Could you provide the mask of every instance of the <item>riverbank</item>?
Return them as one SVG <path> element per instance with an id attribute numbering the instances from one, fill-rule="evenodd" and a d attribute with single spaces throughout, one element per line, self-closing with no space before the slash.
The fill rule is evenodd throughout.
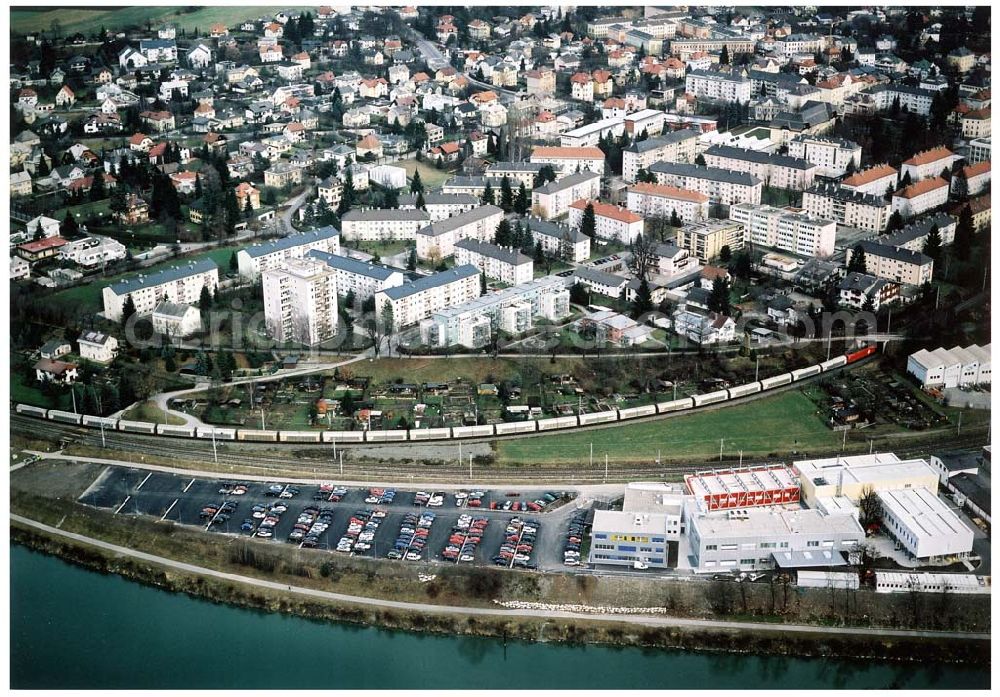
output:
<path id="1" fill-rule="evenodd" d="M 411 611 L 339 602 L 301 595 L 309 589 L 289 584 L 290 592 L 191 573 L 110 552 L 30 528 L 12 520 L 11 541 L 101 573 L 111 573 L 145 585 L 234 606 L 322 620 L 438 634 L 497 637 L 536 642 L 561 642 L 735 653 L 792 656 L 812 656 L 948 663 L 989 664 L 989 640 L 928 636 L 863 636 L 859 634 L 826 634 L 820 629 L 790 632 L 786 626 L 762 624 L 754 629 L 657 625 L 637 626 L 620 618 L 536 617 L 515 614 L 487 615 L 462 612 Z"/>

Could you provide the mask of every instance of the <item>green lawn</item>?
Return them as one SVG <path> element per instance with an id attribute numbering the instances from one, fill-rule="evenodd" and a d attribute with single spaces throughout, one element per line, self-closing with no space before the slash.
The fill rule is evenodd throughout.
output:
<path id="1" fill-rule="evenodd" d="M 728 459 L 742 451 L 745 457 L 817 449 L 832 449 L 841 443 L 841 435 L 833 432 L 823 423 L 814 404 L 799 391 L 791 391 L 743 405 L 656 421 L 596 430 L 498 442 L 498 460 L 503 463 L 583 463 L 589 460 L 590 443 L 594 445 L 595 458 L 603 459 L 606 452 L 612 462 L 653 462 L 659 453 L 664 461 L 708 458 L 719 454 L 720 438 L 725 438 L 724 451 Z"/>
<path id="2" fill-rule="evenodd" d="M 412 179 L 415 171 L 419 170 L 422 183 L 426 189 L 435 188 L 441 186 L 446 180 L 452 176 L 451 173 L 438 169 L 424 162 L 418 162 L 415 160 L 407 160 L 403 163 L 394 163 L 401 166 L 407 171 L 407 176 Z"/>
<path id="3" fill-rule="evenodd" d="M 105 199 L 98 201 L 85 203 L 78 205 L 58 209 L 50 216 L 62 222 L 65 218 L 67 210 L 72 212 L 78 223 L 84 223 L 90 218 L 97 215 L 104 217 L 110 216 L 110 199 Z"/>
<path id="4" fill-rule="evenodd" d="M 280 10 L 293 9 L 316 11 L 316 7 L 298 6 L 243 6 L 228 5 L 203 7 L 187 14 L 180 6 L 140 6 L 111 8 L 107 9 L 65 8 L 34 10 L 27 8 L 14 8 L 10 14 L 11 31 L 18 33 L 50 31 L 53 20 L 58 19 L 63 35 L 79 31 L 86 33 L 98 32 L 102 26 L 109 30 L 133 26 L 140 27 L 151 21 L 154 28 L 164 22 L 172 23 L 180 29 L 191 31 L 198 27 L 200 33 L 207 34 L 212 23 L 221 22 L 232 28 L 247 19 L 271 15 Z"/>
<path id="5" fill-rule="evenodd" d="M 9 373 L 11 377 L 10 388 L 10 399 L 15 402 L 46 408 L 66 409 L 71 402 L 71 398 L 68 393 L 57 398 L 50 397 L 37 388 L 35 383 L 27 384 L 24 371 L 14 370 Z"/>
<path id="6" fill-rule="evenodd" d="M 184 420 L 178 417 L 172 415 L 168 415 L 162 410 L 152 401 L 148 401 L 139 404 L 129 410 L 125 411 L 122 417 L 127 420 L 132 420 L 173 425 L 184 425 Z"/>

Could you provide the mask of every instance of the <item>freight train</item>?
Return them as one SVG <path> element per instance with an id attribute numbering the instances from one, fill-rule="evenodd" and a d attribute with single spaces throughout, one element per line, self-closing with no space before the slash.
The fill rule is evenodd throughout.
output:
<path id="1" fill-rule="evenodd" d="M 568 429 L 577 427 L 623 421 L 661 414 L 681 412 L 733 400 L 774 389 L 843 367 L 872 356 L 878 350 L 872 345 L 805 368 L 797 369 L 784 374 L 713 392 L 642 406 L 542 419 L 483 425 L 424 429 L 351 431 L 281 431 L 205 426 L 178 426 L 78 414 L 20 404 L 15 406 L 16 414 L 87 427 L 142 434 L 227 441 L 300 443 L 383 443 L 413 441 L 433 441 L 492 437 Z"/>

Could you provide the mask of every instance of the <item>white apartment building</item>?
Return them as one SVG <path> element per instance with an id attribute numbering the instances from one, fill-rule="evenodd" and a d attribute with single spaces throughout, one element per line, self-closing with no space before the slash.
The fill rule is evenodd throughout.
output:
<path id="1" fill-rule="evenodd" d="M 459 241 L 465 239 L 474 239 L 480 241 L 493 241 L 497 227 L 503 218 L 503 209 L 492 205 L 484 205 L 440 221 L 433 222 L 417 231 L 416 236 L 416 253 L 418 258 L 426 260 L 430 259 L 439 260 L 453 255 L 455 251 L 454 245 Z"/>
<path id="2" fill-rule="evenodd" d="M 848 260 L 853 257 L 855 247 L 860 246 L 864 253 L 867 274 L 899 283 L 919 286 L 932 280 L 934 260 L 920 252 L 876 242 L 871 240 L 863 240 L 849 250 Z"/>
<path id="3" fill-rule="evenodd" d="M 254 244 L 237 252 L 237 259 L 240 276 L 243 281 L 255 281 L 264 271 L 281 267 L 287 260 L 305 258 L 312 250 L 340 254 L 340 232 L 331 226 L 300 233 L 296 233 L 269 242 Z"/>
<path id="4" fill-rule="evenodd" d="M 658 184 L 673 186 L 707 195 L 711 202 L 726 205 L 741 203 L 760 203 L 763 184 L 761 179 L 746 173 L 712 167 L 708 167 L 685 163 L 657 162 L 650 166 L 649 170 L 656 178 Z"/>
<path id="5" fill-rule="evenodd" d="M 924 117 L 929 114 L 935 93 L 929 90 L 906 86 L 899 84 L 879 85 L 863 93 L 871 97 L 877 109 L 882 110 L 890 109 L 897 98 L 899 99 L 899 106 Z"/>
<path id="6" fill-rule="evenodd" d="M 579 199 L 595 199 L 599 197 L 601 185 L 601 176 L 595 172 L 587 171 L 583 171 L 574 174 L 570 174 L 536 189 L 532 193 L 532 213 L 546 219 L 551 219 L 567 213 L 571 204 Z"/>
<path id="7" fill-rule="evenodd" d="M 895 190 L 899 176 L 899 171 L 887 164 L 874 166 L 856 173 L 842 180 L 841 187 L 849 191 L 876 196 L 884 196 L 889 189 Z"/>
<path id="8" fill-rule="evenodd" d="M 540 163 L 500 161 L 487 166 L 485 172 L 486 177 L 501 181 L 505 176 L 509 178 L 509 182 L 515 193 L 522 182 L 528 190 L 533 188 L 535 178 L 544 165 Z"/>
<path id="9" fill-rule="evenodd" d="M 917 182 L 892 195 L 892 210 L 900 212 L 901 216 L 905 219 L 913 217 L 919 214 L 947 203 L 950 189 L 948 182 L 941 178 L 937 177 L 930 179 L 925 179 Z"/>
<path id="10" fill-rule="evenodd" d="M 901 170 L 901 178 L 909 174 L 912 184 L 924 179 L 939 177 L 945 169 L 951 169 L 954 163 L 961 158 L 953 153 L 947 147 L 942 146 L 929 150 L 920 152 L 902 163 Z"/>
<path id="11" fill-rule="evenodd" d="M 951 349 L 939 348 L 932 350 L 922 349 L 908 356 L 907 372 L 914 376 L 923 387 L 942 387 L 949 388 L 980 384 L 991 385 L 991 343 L 984 346 L 972 345 L 963 348 L 955 346 Z"/>
<path id="12" fill-rule="evenodd" d="M 331 338 L 336 334 L 338 321 L 338 307 L 336 273 L 320 260 L 308 258 L 286 260 L 282 266 L 262 271 L 262 279 L 266 327 L 270 337 L 278 343 L 295 342 L 311 346 L 319 344 Z"/>
<path id="13" fill-rule="evenodd" d="M 942 245 L 948 245 L 953 243 L 958 220 L 947 213 L 942 213 L 926 216 L 906 225 L 896 232 L 881 239 L 881 243 L 918 252 L 922 252 L 926 240 L 932 228 L 937 226 Z"/>
<path id="14" fill-rule="evenodd" d="M 392 308 L 394 326 L 396 329 L 416 324 L 436 312 L 465 303 L 480 296 L 480 272 L 472 265 L 459 266 L 394 287 L 378 291 L 375 296 L 376 311 L 381 317 L 385 304 Z"/>
<path id="15" fill-rule="evenodd" d="M 378 291 L 402 285 L 405 281 L 403 272 L 380 265 L 329 252 L 315 250 L 308 253 L 308 257 L 324 262 L 336 274 L 336 287 L 338 295 L 345 296 L 352 291 L 357 301 L 363 301 L 375 295 Z"/>
<path id="16" fill-rule="evenodd" d="M 100 363 L 109 363 L 117 357 L 119 346 L 118 340 L 113 336 L 94 330 L 87 330 L 78 339 L 79 356 L 83 359 Z"/>
<path id="17" fill-rule="evenodd" d="M 705 70 L 691 70 L 685 77 L 685 93 L 698 98 L 713 99 L 728 102 L 734 102 L 747 103 L 751 99 L 752 93 L 750 80 L 742 76 Z"/>
<path id="18" fill-rule="evenodd" d="M 957 196 L 962 197 L 975 196 L 986 191 L 990 187 L 991 177 L 991 164 L 988 159 L 962 168 L 951 179 L 951 192 Z"/>
<path id="19" fill-rule="evenodd" d="M 628 188 L 627 196 L 627 209 L 646 218 L 653 217 L 661 217 L 669 219 L 675 211 L 683 223 L 699 222 L 709 217 L 709 196 L 705 194 L 662 184 L 638 183 Z"/>
<path id="20" fill-rule="evenodd" d="M 560 146 L 564 148 L 575 148 L 596 147 L 601 140 L 610 134 L 613 138 L 620 138 L 625 131 L 625 119 L 620 117 L 607 118 L 563 132 L 560 136 Z"/>
<path id="21" fill-rule="evenodd" d="M 173 303 L 168 301 L 161 301 L 154 309 L 150 319 L 154 330 L 157 334 L 177 338 L 187 338 L 201 329 L 201 313 L 197 307 L 190 305 Z"/>
<path id="22" fill-rule="evenodd" d="M 394 209 L 350 209 L 341 218 L 341 233 L 344 240 L 363 241 L 412 240 L 416 238 L 416 232 L 431 222 L 431 216 L 425 211 L 412 209 L 408 210 Z"/>
<path id="23" fill-rule="evenodd" d="M 578 228 L 573 228 L 531 216 L 525 219 L 525 223 L 532 236 L 533 244 L 541 244 L 544 254 L 576 263 L 583 263 L 591 257 L 591 238 L 579 232 Z"/>
<path id="24" fill-rule="evenodd" d="M 93 236 L 69 242 L 59 249 L 59 258 L 71 261 L 83 267 L 93 267 L 126 258 L 127 254 L 127 248 L 116 240 L 101 236 Z"/>
<path id="25" fill-rule="evenodd" d="M 765 205 L 739 204 L 729 208 L 729 218 L 744 225 L 752 244 L 765 246 L 807 257 L 828 257 L 833 255 L 837 228 L 834 221 L 802 213 L 799 209 L 783 209 Z"/>
<path id="26" fill-rule="evenodd" d="M 570 314 L 569 292 L 566 288 L 563 279 L 555 276 L 548 276 L 482 296 L 473 300 L 436 312 L 420 323 L 421 340 L 424 344 L 436 347 L 459 345 L 476 348 L 486 345 L 498 330 L 514 336 L 525 333 L 533 327 L 535 317 L 541 317 L 550 321 L 558 321 Z"/>
<path id="27" fill-rule="evenodd" d="M 473 239 L 464 239 L 454 243 L 456 265 L 473 265 L 488 277 L 512 285 L 526 283 L 533 279 L 533 259 L 523 254 L 515 248 L 503 247 Z"/>
<path id="28" fill-rule="evenodd" d="M 832 183 L 817 184 L 803 193 L 802 207 L 808 214 L 828 219 L 840 224 L 879 233 L 884 230 L 891 214 L 891 203 L 885 199 L 883 195 L 862 193 L 858 191 L 852 191 Z"/>
<path id="29" fill-rule="evenodd" d="M 633 143 L 623 151 L 623 180 L 627 183 L 635 183 L 640 169 L 648 170 L 653 164 L 659 161 L 687 163 L 694 161 L 699 133 L 693 129 L 683 129 Z"/>
<path id="30" fill-rule="evenodd" d="M 978 138 L 970 140 L 968 144 L 968 151 L 967 158 L 969 162 L 974 164 L 991 159 L 991 137 L 985 138 Z"/>
<path id="31" fill-rule="evenodd" d="M 424 205 L 423 210 L 430 216 L 430 222 L 436 222 L 474 209 L 482 205 L 480 198 L 475 195 L 463 193 L 459 194 L 423 193 Z M 398 203 L 399 210 L 416 210 L 417 198 L 416 194 L 404 194 L 399 196 Z"/>
<path id="32" fill-rule="evenodd" d="M 637 236 L 643 233 L 644 227 L 644 218 L 628 209 L 594 200 L 582 199 L 571 204 L 567 221 L 570 228 L 579 229 L 588 204 L 593 206 L 595 218 L 595 236 L 600 239 L 608 241 L 612 240 L 627 244 L 631 244 Z"/>
<path id="33" fill-rule="evenodd" d="M 122 318 L 122 309 L 127 297 L 131 296 L 136 309 L 136 314 L 140 316 L 150 314 L 160 301 L 168 298 L 173 302 L 183 304 L 196 304 L 200 300 L 202 289 L 207 287 L 214 295 L 219 283 L 217 264 L 209 258 L 170 267 L 151 274 L 138 274 L 105 287 L 102 292 L 103 299 L 104 315 L 109 321 L 120 322 Z"/>
<path id="34" fill-rule="evenodd" d="M 856 167 L 860 165 L 862 154 L 862 147 L 856 143 L 842 139 L 806 134 L 802 134 L 790 140 L 788 144 L 788 155 L 795 158 L 799 158 L 818 166 L 817 174 L 833 177 L 843 175 L 851 163 Z"/>
<path id="35" fill-rule="evenodd" d="M 772 187 L 794 190 L 803 190 L 811 186 L 818 171 L 817 165 L 799 158 L 725 146 L 717 145 L 707 149 L 704 154 L 706 166 L 751 174 Z"/>
<path id="36" fill-rule="evenodd" d="M 644 133 L 649 137 L 657 136 L 662 133 L 666 122 L 666 112 L 654 109 L 643 109 L 624 116 L 624 123 L 625 131 L 634 139 Z"/>
<path id="37" fill-rule="evenodd" d="M 556 172 L 564 175 L 586 171 L 603 175 L 605 170 L 605 157 L 603 151 L 596 147 L 570 147 L 538 146 L 533 149 L 529 159 L 530 163 L 547 164 L 552 165 Z"/>
<path id="38" fill-rule="evenodd" d="M 723 247 L 727 247 L 734 253 L 744 247 L 747 236 L 746 228 L 741 224 L 731 220 L 721 220 L 711 219 L 702 222 L 686 225 L 679 230 L 676 237 L 677 246 L 686 250 L 703 264 L 707 264 L 722 252 Z"/>

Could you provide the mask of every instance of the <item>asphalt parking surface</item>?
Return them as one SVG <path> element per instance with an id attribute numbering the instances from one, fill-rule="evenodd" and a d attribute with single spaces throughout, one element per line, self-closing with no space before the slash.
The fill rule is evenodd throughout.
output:
<path id="1" fill-rule="evenodd" d="M 81 503 L 113 511 L 117 515 L 143 515 L 230 536 L 250 536 L 255 534 L 260 519 L 254 519 L 254 531 L 243 532 L 240 528 L 243 521 L 251 517 L 253 505 L 283 503 L 287 506 L 267 543 L 291 544 L 288 537 L 304 507 L 329 508 L 334 519 L 319 541 L 319 547 L 333 552 L 347 529 L 350 517 L 357 511 L 381 509 L 387 513 L 377 530 L 370 550 L 351 554 L 385 559 L 397 539 L 405 515 L 429 510 L 436 513 L 422 560 L 443 564 L 456 563 L 440 557 L 461 514 L 481 515 L 490 519 L 482 539 L 476 550 L 474 563 L 489 565 L 501 546 L 508 520 L 516 516 L 541 523 L 530 561 L 542 569 L 563 569 L 562 554 L 566 528 L 577 506 L 571 502 L 542 513 L 489 510 L 490 502 L 497 501 L 501 506 L 507 500 L 533 501 L 548 492 L 521 488 L 485 490 L 481 488 L 465 489 L 485 491 L 481 508 L 458 508 L 452 491 L 436 490 L 445 494 L 443 506 L 432 508 L 414 505 L 415 490 L 398 490 L 391 504 L 365 504 L 368 489 L 353 486 L 339 502 L 312 499 L 319 489 L 317 485 L 293 485 L 300 490 L 295 497 L 283 499 L 265 495 L 271 486 L 287 484 L 278 480 L 271 482 L 244 482 L 246 495 L 219 494 L 224 484 L 241 480 L 207 479 L 121 467 L 107 467 L 80 498 Z M 199 514 L 206 505 L 218 506 L 224 501 L 236 501 L 237 507 L 230 519 L 210 526 Z M 397 559 L 394 563 L 413 563 Z"/>

